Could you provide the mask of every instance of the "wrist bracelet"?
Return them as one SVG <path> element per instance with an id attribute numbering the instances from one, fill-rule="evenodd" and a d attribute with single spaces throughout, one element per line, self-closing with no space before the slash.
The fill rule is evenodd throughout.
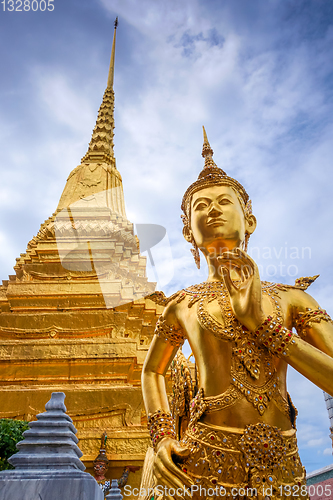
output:
<path id="1" fill-rule="evenodd" d="M 282 355 L 286 356 L 288 354 L 289 346 L 293 343 L 295 343 L 295 339 L 296 335 L 290 330 L 283 326 L 275 319 L 271 316 L 268 316 L 264 321 L 257 329 L 255 333 L 254 333 L 257 338 L 257 342 L 266 346 L 271 353 L 278 355 Z"/>
<path id="2" fill-rule="evenodd" d="M 148 428 L 150 432 L 150 435 L 154 449 L 156 449 L 157 444 L 165 437 L 176 439 L 175 426 L 174 420 L 170 413 L 166 412 L 162 410 L 158 410 L 152 414 L 148 415 Z"/>

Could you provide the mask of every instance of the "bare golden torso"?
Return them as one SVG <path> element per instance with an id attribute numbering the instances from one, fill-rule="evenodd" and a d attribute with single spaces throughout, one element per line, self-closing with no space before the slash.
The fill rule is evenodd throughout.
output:
<path id="1" fill-rule="evenodd" d="M 262 422 L 278 427 L 283 430 L 289 430 L 292 425 L 288 411 L 286 379 L 287 365 L 284 361 L 270 355 L 266 349 L 256 351 L 258 374 L 256 379 L 252 376 L 249 370 L 245 369 L 241 357 L 242 346 L 238 350 L 233 338 L 226 338 L 232 333 L 225 314 L 229 314 L 217 300 L 212 300 L 207 303 L 198 302 L 190 306 L 191 297 L 187 297 L 177 304 L 175 312 L 178 322 L 186 333 L 191 349 L 196 361 L 199 375 L 199 386 L 203 389 L 205 398 L 223 394 L 231 390 L 235 391 L 234 386 L 238 386 L 236 401 L 232 405 L 211 413 L 205 413 L 200 420 L 216 425 L 243 428 L 250 424 Z M 273 313 L 273 306 L 269 297 L 263 296 L 264 311 L 267 316 Z M 284 322 L 290 326 L 291 319 L 283 301 L 279 300 L 279 306 L 282 310 Z M 256 395 L 257 402 L 247 396 L 245 388 Z M 258 411 L 260 400 L 266 395 L 266 405 L 260 406 L 262 411 Z M 262 388 L 269 384 L 273 391 L 263 392 Z M 243 331 L 244 340 L 250 339 L 250 332 Z M 214 326 L 224 334 L 224 338 L 215 331 Z M 202 316 L 206 321 L 208 328 L 201 320 Z M 233 376 L 236 372 L 236 384 Z"/>

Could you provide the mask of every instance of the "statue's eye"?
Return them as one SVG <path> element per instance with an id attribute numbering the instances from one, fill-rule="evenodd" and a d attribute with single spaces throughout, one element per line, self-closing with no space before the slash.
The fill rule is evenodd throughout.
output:
<path id="1" fill-rule="evenodd" d="M 203 202 L 198 203 L 195 207 L 195 210 L 202 210 L 207 207 L 207 203 L 202 201 Z"/>
<path id="2" fill-rule="evenodd" d="M 226 198 L 221 198 L 223 199 L 219 200 L 219 204 L 221 205 L 225 205 L 233 203 L 228 199 Z"/>

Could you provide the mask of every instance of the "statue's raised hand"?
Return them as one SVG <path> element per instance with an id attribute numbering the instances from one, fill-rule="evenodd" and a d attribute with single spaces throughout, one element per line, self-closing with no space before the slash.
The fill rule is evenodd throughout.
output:
<path id="1" fill-rule="evenodd" d="M 226 251 L 217 258 L 220 273 L 222 274 L 227 288 L 229 292 L 231 306 L 236 317 L 244 326 L 253 332 L 264 319 L 264 315 L 262 305 L 262 291 L 260 278 L 258 268 L 256 264 L 253 260 L 247 253 L 237 248 L 231 251 Z M 230 272 L 234 270 L 239 277 L 235 283 L 231 278 Z"/>
<path id="2" fill-rule="evenodd" d="M 189 476 L 178 467 L 176 466 L 175 462 L 181 462 L 189 456 L 190 450 L 181 446 L 177 440 L 170 438 L 164 438 L 157 446 L 153 469 L 154 473 L 159 485 L 166 486 L 167 490 L 173 489 L 174 490 L 178 490 L 179 494 L 176 494 L 175 498 L 183 498 L 182 492 L 184 491 L 184 487 L 190 489 L 193 484 Z M 166 498 L 170 497 L 166 490 Z"/>

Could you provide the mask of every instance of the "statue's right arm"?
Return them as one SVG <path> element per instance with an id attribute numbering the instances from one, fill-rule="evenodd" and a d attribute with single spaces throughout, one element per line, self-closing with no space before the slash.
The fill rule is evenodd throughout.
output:
<path id="1" fill-rule="evenodd" d="M 147 415 L 153 414 L 158 410 L 162 410 L 170 414 L 170 412 L 165 382 L 165 376 L 170 365 L 179 347 L 174 345 L 155 334 L 145 361 L 142 373 L 142 388 L 144 401 Z M 192 484 L 191 479 L 179 468 L 174 464 L 173 457 L 180 460 L 188 456 L 189 450 L 180 446 L 179 442 L 175 439 L 167 437 L 158 442 L 155 451 L 154 473 L 159 483 L 166 485 L 169 488 L 177 488 L 190 487 Z M 168 322 L 173 320 L 172 315 L 165 313 L 163 315 L 166 321 Z"/>

